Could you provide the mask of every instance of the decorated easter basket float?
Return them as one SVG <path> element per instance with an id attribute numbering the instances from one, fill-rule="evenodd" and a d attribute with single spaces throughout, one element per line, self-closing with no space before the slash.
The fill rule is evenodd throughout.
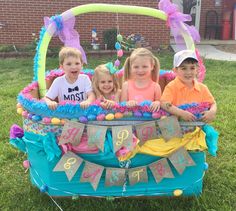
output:
<path id="1" fill-rule="evenodd" d="M 106 197 L 169 196 L 197 196 L 202 193 L 204 173 L 208 167 L 204 150 L 208 150 L 211 155 L 215 156 L 217 148 L 217 134 L 212 127 L 201 122 L 195 122 L 189 123 L 181 121 L 162 110 L 153 113 L 149 112 L 150 102 L 145 101 L 135 108 L 128 109 L 125 102 L 118 103 L 113 109 L 109 110 L 102 109 L 97 102 L 85 109 L 81 109 L 79 104 L 72 102 L 61 102 L 56 110 L 50 110 L 42 99 L 46 92 L 47 86 L 54 78 L 64 73 L 59 69 L 53 70 L 45 74 L 46 56 L 48 45 L 53 35 L 58 35 L 75 16 L 91 12 L 101 12 L 124 13 L 152 16 L 167 22 L 171 29 L 175 28 L 176 41 L 182 37 L 186 49 L 195 49 L 193 34 L 190 29 L 185 23 L 185 15 L 177 12 L 175 6 L 168 1 L 160 1 L 159 10 L 145 7 L 122 5 L 100 4 L 88 4 L 75 7 L 57 16 L 51 17 L 41 31 L 34 62 L 34 77 L 33 82 L 22 90 L 18 96 L 17 112 L 23 116 L 23 129 L 16 125 L 11 126 L 9 142 L 28 155 L 28 160 L 23 162 L 24 167 L 29 169 L 32 184 L 50 196 L 83 196 Z M 210 107 L 207 103 L 198 104 L 194 103 L 180 106 L 180 107 L 193 113 L 199 118 L 202 112 Z M 174 74 L 170 71 L 161 71 L 160 81 L 164 78 L 174 78 Z M 92 77 L 93 71 L 86 68 L 83 73 Z M 201 81 L 205 75 L 203 71 L 198 75 Z M 121 50 L 118 44 L 122 37 L 118 36 L 117 51 Z M 122 69 L 116 73 L 122 76 Z"/>

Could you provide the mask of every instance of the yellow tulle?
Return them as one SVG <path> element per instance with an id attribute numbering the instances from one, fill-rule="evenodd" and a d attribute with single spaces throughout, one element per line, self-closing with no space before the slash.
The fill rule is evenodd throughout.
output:
<path id="1" fill-rule="evenodd" d="M 184 134 L 183 138 L 173 138 L 166 142 L 163 138 L 150 140 L 146 142 L 141 147 L 137 145 L 134 150 L 128 153 L 124 156 L 117 158 L 121 161 L 127 160 L 132 158 L 133 157 L 138 153 L 146 154 L 155 156 L 166 157 L 170 154 L 176 150 L 181 147 L 183 147 L 187 150 L 197 150 L 202 151 L 206 149 L 207 149 L 207 147 L 205 139 L 205 133 L 198 127 L 196 127 L 195 131 Z"/>

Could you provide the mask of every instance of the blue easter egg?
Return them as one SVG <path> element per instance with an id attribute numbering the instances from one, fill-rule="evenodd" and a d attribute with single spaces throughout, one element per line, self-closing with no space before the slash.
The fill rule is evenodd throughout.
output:
<path id="1" fill-rule="evenodd" d="M 116 42 L 115 44 L 115 48 L 116 50 L 120 50 L 121 48 L 121 46 L 119 42 Z"/>

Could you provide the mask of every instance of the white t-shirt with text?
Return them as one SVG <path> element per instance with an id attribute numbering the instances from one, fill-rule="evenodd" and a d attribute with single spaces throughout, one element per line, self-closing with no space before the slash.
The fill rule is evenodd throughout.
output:
<path id="1" fill-rule="evenodd" d="M 87 93 L 92 91 L 92 87 L 91 82 L 88 76 L 83 74 L 79 74 L 78 79 L 72 84 L 68 83 L 68 82 L 65 77 L 65 75 L 58 77 L 54 80 L 51 86 L 46 94 L 46 97 L 50 98 L 51 100 L 55 100 L 57 96 L 59 102 L 66 101 L 74 101 L 81 102 L 87 99 Z"/>

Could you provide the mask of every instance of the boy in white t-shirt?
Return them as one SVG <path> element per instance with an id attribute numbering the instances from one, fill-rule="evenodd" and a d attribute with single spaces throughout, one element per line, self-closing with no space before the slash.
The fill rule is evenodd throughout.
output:
<path id="1" fill-rule="evenodd" d="M 69 47 L 63 47 L 59 53 L 59 59 L 60 67 L 65 73 L 64 75 L 59 77 L 54 80 L 45 97 L 44 98 L 49 108 L 55 110 L 59 102 L 66 101 L 75 101 L 79 103 L 82 108 L 86 108 L 95 100 L 95 96 L 92 90 L 91 82 L 88 76 L 80 73 L 83 65 L 82 56 L 81 52 L 77 49 Z M 58 102 L 54 100 L 58 97 Z"/>

